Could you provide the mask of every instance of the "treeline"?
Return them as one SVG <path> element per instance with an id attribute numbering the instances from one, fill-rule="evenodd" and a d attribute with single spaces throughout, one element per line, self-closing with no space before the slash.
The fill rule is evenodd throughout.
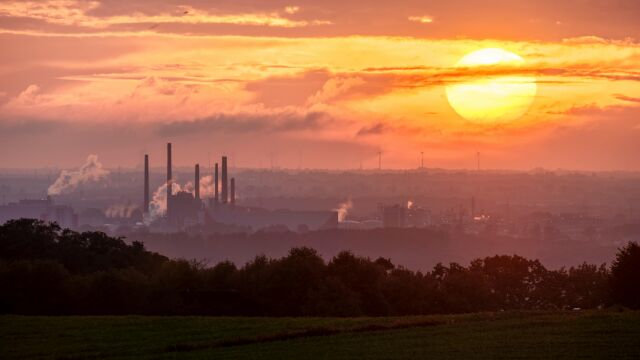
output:
<path id="1" fill-rule="evenodd" d="M 224 261 L 210 268 L 198 262 L 171 259 L 146 251 L 141 243 L 126 244 L 122 238 L 113 238 L 99 232 L 78 233 L 36 220 L 23 219 L 6 222 L 0 229 L 0 312 L 26 314 L 181 314 L 291 316 L 318 316 L 401 315 L 525 309 L 552 309 L 593 308 L 617 304 L 640 309 L 640 246 L 631 242 L 620 251 L 611 268 L 586 264 L 568 269 L 548 270 L 538 261 L 516 256 L 495 256 L 475 260 L 465 267 L 459 264 L 437 265 L 429 272 L 416 272 L 394 265 L 389 259 L 381 258 L 374 260 L 343 252 L 326 262 L 311 248 L 292 248 L 287 256 L 277 259 L 259 256 L 242 267 Z"/>

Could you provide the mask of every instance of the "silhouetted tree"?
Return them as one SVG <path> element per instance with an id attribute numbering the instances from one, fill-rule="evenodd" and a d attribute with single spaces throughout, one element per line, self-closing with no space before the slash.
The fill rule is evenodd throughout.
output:
<path id="1" fill-rule="evenodd" d="M 629 242 L 627 245 L 619 250 L 612 265 L 610 281 L 611 295 L 613 300 L 618 303 L 633 309 L 640 309 L 640 245 L 634 242 Z"/>
<path id="2" fill-rule="evenodd" d="M 632 242 L 620 251 L 610 273 L 606 267 L 585 264 L 567 269 L 548 270 L 538 261 L 516 256 L 494 256 L 475 260 L 468 266 L 452 263 L 447 266 L 438 264 L 428 273 L 415 272 L 393 264 L 389 258 L 369 259 L 344 250 L 326 263 L 313 248 L 292 248 L 286 256 L 278 259 L 258 256 L 240 268 L 230 262 L 221 262 L 211 267 L 199 262 L 168 258 L 145 250 L 143 243 L 126 243 L 123 238 L 112 237 L 100 232 L 74 232 L 38 220 L 20 219 L 0 225 L 0 312 L 30 314 L 176 314 L 298 316 L 369 316 L 472 312 L 505 309 L 540 309 L 593 308 L 609 303 L 608 286 L 615 301 L 633 308 L 639 308 L 640 247 Z M 276 236 L 264 233 L 259 236 Z"/>

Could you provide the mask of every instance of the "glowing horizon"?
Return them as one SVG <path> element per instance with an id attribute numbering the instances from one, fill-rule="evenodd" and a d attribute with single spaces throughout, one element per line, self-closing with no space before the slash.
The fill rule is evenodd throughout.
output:
<path id="1" fill-rule="evenodd" d="M 158 152 L 169 139 L 182 151 L 177 163 L 206 162 L 207 154 L 233 153 L 243 167 L 263 167 L 271 155 L 284 167 L 337 168 L 377 168 L 377 153 L 382 150 L 386 168 L 417 168 L 419 154 L 424 151 L 426 165 L 447 168 L 473 168 L 475 151 L 484 153 L 486 168 L 530 169 L 537 167 L 594 170 L 640 170 L 636 157 L 640 124 L 640 45 L 631 37 L 639 35 L 623 13 L 615 14 L 616 27 L 592 23 L 592 34 L 582 21 L 588 14 L 556 8 L 550 1 L 531 11 L 540 17 L 534 22 L 524 21 L 530 14 L 509 8 L 504 10 L 520 20 L 527 31 L 511 36 L 500 26 L 480 26 L 471 21 L 459 25 L 451 16 L 453 7 L 408 4 L 392 11 L 373 3 L 371 11 L 379 17 L 381 28 L 367 26 L 359 19 L 345 21 L 351 5 L 330 2 L 322 6 L 304 2 L 277 5 L 269 2 L 212 8 L 198 1 L 181 4 L 162 0 L 157 7 L 117 0 L 91 1 L 0 2 L 0 42 L 9 55 L 0 60 L 0 137 L 6 149 L 22 148 L 19 157 L 4 151 L 0 155 L 3 167 L 74 166 L 91 154 L 98 154 L 107 167 L 138 165 L 141 152 Z M 465 105 L 453 105 L 448 91 L 486 79 L 506 79 L 512 98 L 492 111 L 493 121 L 472 121 L 485 101 L 460 97 Z M 499 62 L 477 67 L 455 64 L 476 50 L 498 48 L 525 60 L 518 64 Z"/>

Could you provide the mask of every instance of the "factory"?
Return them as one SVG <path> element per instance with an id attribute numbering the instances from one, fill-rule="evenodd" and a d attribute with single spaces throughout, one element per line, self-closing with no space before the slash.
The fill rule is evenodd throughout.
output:
<path id="1" fill-rule="evenodd" d="M 253 207 L 243 207 L 236 204 L 236 179 L 228 174 L 228 156 L 221 156 L 221 164 L 215 163 L 213 170 L 213 191 L 207 202 L 201 197 L 200 168 L 199 164 L 195 164 L 194 174 L 193 191 L 184 190 L 174 191 L 174 181 L 172 171 L 172 143 L 167 143 L 166 211 L 164 217 L 158 220 L 165 228 L 181 230 L 196 225 L 227 224 L 249 229 L 253 231 L 276 228 L 300 232 L 338 228 L 338 211 L 312 211 L 270 210 Z M 145 154 L 144 165 L 144 181 L 143 212 L 148 215 L 150 211 L 149 166 L 149 157 Z"/>
<path id="2" fill-rule="evenodd" d="M 45 199 L 26 199 L 0 206 L 0 224 L 12 219 L 28 218 L 41 220 L 47 222 L 55 222 L 64 228 L 76 228 L 78 225 L 78 216 L 70 206 L 64 205 L 55 205 L 50 196 Z"/>

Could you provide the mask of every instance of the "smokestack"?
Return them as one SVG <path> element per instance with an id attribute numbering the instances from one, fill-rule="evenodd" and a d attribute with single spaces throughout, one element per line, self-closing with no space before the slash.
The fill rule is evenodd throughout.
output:
<path id="1" fill-rule="evenodd" d="M 167 143 L 167 194 L 166 205 L 167 213 L 169 213 L 170 199 L 172 195 L 172 147 L 171 143 Z"/>
<path id="2" fill-rule="evenodd" d="M 227 157 L 223 155 L 222 160 L 221 181 L 222 181 L 221 192 L 222 200 L 220 201 L 224 204 L 227 204 L 228 200 L 228 189 L 227 168 Z"/>
<path id="3" fill-rule="evenodd" d="M 472 196 L 471 201 L 471 217 L 474 218 L 475 216 L 476 210 L 476 203 L 475 198 L 476 197 Z"/>
<path id="4" fill-rule="evenodd" d="M 215 163 L 214 170 L 214 198 L 216 207 L 219 202 L 219 184 L 218 167 L 218 163 Z"/>
<path id="5" fill-rule="evenodd" d="M 195 167 L 195 198 L 196 200 L 200 200 L 200 169 L 199 164 L 196 164 Z"/>
<path id="6" fill-rule="evenodd" d="M 150 213 L 149 212 L 149 205 L 150 201 L 149 194 L 149 159 L 148 154 L 145 154 L 144 161 L 144 195 L 143 212 L 146 214 Z"/>
<path id="7" fill-rule="evenodd" d="M 232 207 L 235 207 L 235 180 L 236 179 L 232 178 L 230 180 L 230 203 Z"/>

